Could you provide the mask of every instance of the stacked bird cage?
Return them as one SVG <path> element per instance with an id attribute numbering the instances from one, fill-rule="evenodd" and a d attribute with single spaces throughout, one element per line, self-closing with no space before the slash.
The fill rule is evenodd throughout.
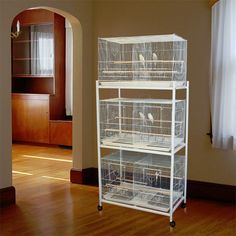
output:
<path id="1" fill-rule="evenodd" d="M 106 145 L 121 146 L 130 146 L 138 148 L 143 148 L 153 150 L 164 150 L 169 151 L 171 147 L 172 104 L 172 100 L 154 99 L 142 99 L 118 98 L 116 99 L 105 99 L 100 101 L 100 126 L 101 142 Z M 175 147 L 184 142 L 185 122 L 185 101 L 181 100 L 176 100 L 175 119 Z"/>
<path id="2" fill-rule="evenodd" d="M 104 199 L 134 205 L 150 208 L 163 211 L 169 211 L 170 195 L 170 157 L 160 155 L 135 152 L 122 151 L 118 151 L 102 158 L 102 193 Z M 175 156 L 174 187 L 174 203 L 182 197 L 184 189 L 184 174 L 185 168 L 184 161 L 184 157 L 180 156 Z"/>
<path id="3" fill-rule="evenodd" d="M 98 73 L 98 79 L 104 81 L 119 81 L 140 80 L 163 81 L 186 81 L 186 68 L 187 54 L 186 56 L 187 41 L 180 37 L 174 34 L 172 35 L 142 36 L 134 37 L 101 38 L 99 39 L 98 46 Z"/>

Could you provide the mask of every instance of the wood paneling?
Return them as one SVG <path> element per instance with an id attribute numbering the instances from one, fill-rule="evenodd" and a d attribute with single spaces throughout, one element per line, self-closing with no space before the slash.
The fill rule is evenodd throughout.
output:
<path id="1" fill-rule="evenodd" d="M 220 0 L 209 0 L 209 6 L 212 7 L 213 5 L 219 1 Z"/>
<path id="2" fill-rule="evenodd" d="M 13 141 L 17 140 L 18 141 L 25 141 L 43 143 L 49 143 L 49 95 L 45 94 L 12 94 L 12 117 L 13 137 Z"/>
<path id="3" fill-rule="evenodd" d="M 50 119 L 53 120 L 60 120 L 65 118 L 65 18 L 55 13 L 54 18 L 54 31 L 55 53 L 54 57 L 55 63 L 55 92 L 54 94 L 50 96 Z"/>
<path id="4" fill-rule="evenodd" d="M 69 146 L 72 146 L 72 121 L 54 120 L 50 120 L 50 143 L 53 144 Z"/>
<path id="5" fill-rule="evenodd" d="M 26 10 L 22 12 L 15 17 L 13 21 L 12 26 L 15 27 L 17 21 L 19 20 L 21 25 L 38 24 L 50 23 L 54 21 L 54 13 L 50 11 L 42 9 L 34 9 L 30 10 Z"/>
<path id="6" fill-rule="evenodd" d="M 45 94 L 49 94 L 53 93 L 54 85 L 54 79 L 51 77 L 43 77 L 45 78 L 40 77 L 36 77 L 32 78 L 28 77 L 22 78 L 24 77 L 14 77 L 12 81 L 12 92 L 15 93 L 32 93 Z"/>

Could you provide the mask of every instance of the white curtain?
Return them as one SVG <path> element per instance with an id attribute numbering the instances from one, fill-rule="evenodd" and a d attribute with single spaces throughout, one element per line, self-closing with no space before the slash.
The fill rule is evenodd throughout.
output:
<path id="1" fill-rule="evenodd" d="M 48 27 L 33 25 L 30 28 L 31 38 L 32 42 L 31 43 L 31 74 L 36 75 L 53 75 L 54 73 L 54 46 L 53 33 L 48 30 Z"/>
<path id="2" fill-rule="evenodd" d="M 65 95 L 66 111 L 66 115 L 71 116 L 73 115 L 73 107 L 72 103 L 73 99 L 73 92 L 72 94 L 73 88 L 73 57 L 73 44 L 72 29 L 70 24 L 66 19 L 66 86 Z"/>
<path id="3" fill-rule="evenodd" d="M 213 147 L 227 149 L 232 149 L 236 150 L 236 0 L 219 0 L 212 8 L 212 19 L 211 64 L 210 87 L 211 104 Z"/>

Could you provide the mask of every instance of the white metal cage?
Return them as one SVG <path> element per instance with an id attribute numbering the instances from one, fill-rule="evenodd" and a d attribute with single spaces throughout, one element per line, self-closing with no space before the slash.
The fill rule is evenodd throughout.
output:
<path id="1" fill-rule="evenodd" d="M 99 38 L 98 43 L 98 79 L 103 81 L 140 80 L 163 81 L 186 81 L 187 41 L 179 36 L 173 34 L 171 35 L 141 36 L 131 37 L 103 38 Z"/>
<path id="2" fill-rule="evenodd" d="M 115 98 L 111 99 L 105 99 L 100 101 L 100 131 L 101 143 L 105 145 L 118 146 L 127 146 L 152 150 L 170 151 L 171 147 L 172 110 L 172 100 L 164 99 L 142 99 L 120 98 Z M 174 130 L 175 137 L 174 146 L 176 147 L 184 142 L 185 132 L 185 100 L 176 100 L 175 105 L 175 132 Z"/>
<path id="3" fill-rule="evenodd" d="M 124 151 L 118 151 L 106 156 L 101 159 L 102 187 L 102 195 L 103 199 L 115 202 L 123 203 L 152 209 L 165 212 L 168 212 L 170 207 L 170 180 L 171 158 L 166 156 Z M 183 197 L 184 185 L 184 175 L 185 171 L 184 158 L 183 156 L 175 156 L 174 163 L 174 175 L 173 198 L 173 206 L 180 199 Z"/>

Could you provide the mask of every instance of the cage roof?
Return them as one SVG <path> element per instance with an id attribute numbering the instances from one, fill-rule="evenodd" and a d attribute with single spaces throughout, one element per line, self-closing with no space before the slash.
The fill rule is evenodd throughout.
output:
<path id="1" fill-rule="evenodd" d="M 122 37 L 101 38 L 98 39 L 121 44 L 134 44 L 141 43 L 158 42 L 162 42 L 181 41 L 186 41 L 185 39 L 175 34 L 169 34 L 165 35 L 154 35 L 140 36 Z"/>

